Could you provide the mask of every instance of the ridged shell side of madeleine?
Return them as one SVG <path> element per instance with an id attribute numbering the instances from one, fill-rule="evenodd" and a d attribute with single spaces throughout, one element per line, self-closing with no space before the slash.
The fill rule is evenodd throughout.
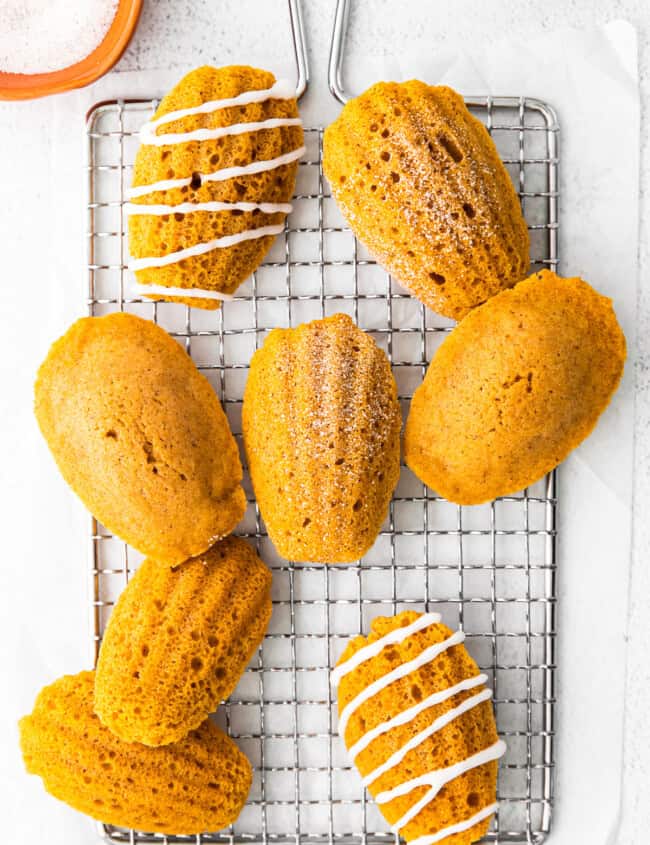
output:
<path id="1" fill-rule="evenodd" d="M 389 502 L 399 477 L 401 415 L 394 379 L 386 356 L 369 335 L 357 328 L 347 315 L 337 314 L 290 329 L 274 329 L 253 357 L 244 397 L 243 412 L 243 433 L 250 472 L 260 510 L 273 543 L 281 555 L 293 560 L 336 563 L 355 561 L 372 546 L 387 513 Z"/>
<path id="2" fill-rule="evenodd" d="M 324 170 L 338 205 L 355 234 L 386 269 L 428 307 L 446 316 L 460 320 L 469 310 L 524 278 L 529 270 L 529 238 L 517 195 L 509 176 L 484 125 L 469 112 L 460 96 L 447 86 L 429 86 L 416 80 L 403 83 L 380 82 L 349 102 L 324 134 Z"/>
<path id="3" fill-rule="evenodd" d="M 282 126 L 207 140 L 183 142 L 160 146 L 141 145 L 137 154 L 133 174 L 133 186 L 138 187 L 172 179 L 192 178 L 190 185 L 149 193 L 134 200 L 138 204 L 152 205 L 209 202 L 288 203 L 293 195 L 298 165 L 297 160 L 260 173 L 239 175 L 222 181 L 201 180 L 201 176 L 221 170 L 276 158 L 299 149 L 303 143 L 302 126 Z M 165 215 L 132 215 L 129 219 L 129 245 L 132 258 L 138 259 L 164 255 L 251 229 L 281 224 L 286 216 L 282 211 L 269 213 L 257 210 L 176 212 Z M 136 271 L 137 282 L 172 287 L 208 289 L 230 294 L 255 270 L 273 243 L 274 236 L 266 236 L 223 247 L 161 267 L 154 267 Z M 266 90 L 274 84 L 276 78 L 270 72 L 246 66 L 209 67 L 203 66 L 187 74 L 162 100 L 152 119 L 157 119 L 170 112 L 194 107 L 206 102 L 232 98 L 247 91 Z M 274 99 L 187 116 L 159 126 L 155 134 L 183 133 L 201 129 L 213 129 L 240 123 L 253 123 L 275 118 L 298 118 L 297 101 L 292 99 Z M 218 300 L 193 298 L 189 289 L 187 297 L 155 296 L 203 308 L 218 308 L 222 303 Z"/>
<path id="4" fill-rule="evenodd" d="M 178 743 L 154 749 L 135 743 L 124 743 L 103 725 L 93 711 L 94 672 L 82 672 L 77 675 L 63 677 L 40 691 L 31 714 L 20 720 L 20 744 L 27 771 L 42 778 L 46 791 L 75 809 L 102 822 L 122 827 L 172 834 L 194 834 L 205 830 L 216 831 L 232 823 L 240 813 L 251 785 L 252 773 L 249 762 L 232 740 L 208 720 Z"/>
<path id="5" fill-rule="evenodd" d="M 489 747 L 498 740 L 491 700 L 483 700 L 422 739 L 394 766 L 388 769 L 370 784 L 369 791 L 375 797 L 407 781 L 456 764 Z M 450 647 L 433 660 L 392 683 L 366 701 L 352 713 L 346 729 L 344 741 L 348 749 L 357 743 L 366 733 L 420 703 L 426 698 L 479 675 L 479 668 L 462 643 Z M 496 801 L 497 762 L 493 760 L 469 770 L 450 781 L 399 832 L 406 842 L 435 834 L 445 828 L 467 820 Z M 399 643 L 389 646 L 342 677 L 338 693 L 339 715 L 348 703 L 372 683 L 453 634 L 445 624 L 432 624 Z M 439 703 L 420 711 L 417 716 L 380 734 L 356 756 L 354 762 L 362 777 L 366 777 L 449 712 L 486 689 L 481 683 L 469 690 L 463 690 Z M 348 645 L 339 662 L 343 663 L 365 646 L 392 632 L 415 622 L 421 614 L 407 610 L 394 616 L 376 618 L 367 637 L 357 636 Z M 420 786 L 378 806 L 389 824 L 393 825 L 427 794 L 429 787 Z M 466 830 L 442 840 L 443 844 L 468 845 L 480 839 L 489 830 L 489 816 Z"/>
<path id="6" fill-rule="evenodd" d="M 102 524 L 142 553 L 171 566 L 209 549 L 215 541 L 229 534 L 245 513 L 246 501 L 241 483 L 242 470 L 238 449 L 217 395 L 181 346 L 156 324 L 127 313 L 118 313 L 80 319 L 53 345 L 39 370 L 35 387 L 35 412 L 39 427 L 66 482 Z"/>
<path id="7" fill-rule="evenodd" d="M 111 615 L 102 643 L 95 679 L 95 709 L 103 723 L 124 740 L 158 746 L 177 741 L 202 723 L 233 690 L 263 637 L 271 616 L 271 572 L 243 539 L 229 536 L 202 555 L 174 568 L 162 567 L 150 560 L 144 561 L 121 595 Z"/>
<path id="8" fill-rule="evenodd" d="M 447 336 L 432 359 L 422 385 L 415 392 L 405 430 L 404 447 L 406 463 L 423 482 L 448 500 L 461 504 L 477 504 L 521 490 L 546 475 L 590 434 L 621 380 L 626 354 L 626 343 L 611 303 L 580 278 L 562 278 L 543 270 L 474 310 Z"/>

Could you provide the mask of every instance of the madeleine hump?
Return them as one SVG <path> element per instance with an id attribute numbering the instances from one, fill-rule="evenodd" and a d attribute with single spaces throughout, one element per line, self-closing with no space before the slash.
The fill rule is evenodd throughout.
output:
<path id="1" fill-rule="evenodd" d="M 144 554 L 170 566 L 208 550 L 213 543 L 230 533 L 244 514 L 246 506 L 239 453 L 220 402 L 209 383 L 178 343 L 156 324 L 127 313 L 116 313 L 105 316 L 82 318 L 54 343 L 39 370 L 35 387 L 35 412 L 37 421 L 64 479 L 98 520 L 113 533 Z"/>
<path id="2" fill-rule="evenodd" d="M 450 501 L 467 505 L 478 504 L 517 492 L 534 483 L 559 464 L 590 434 L 619 384 L 626 356 L 626 343 L 610 301 L 579 278 L 561 278 L 546 269 L 493 298 L 469 314 L 445 339 L 432 358 L 423 383 L 415 392 L 405 430 L 404 447 L 406 463 L 423 482 Z"/>

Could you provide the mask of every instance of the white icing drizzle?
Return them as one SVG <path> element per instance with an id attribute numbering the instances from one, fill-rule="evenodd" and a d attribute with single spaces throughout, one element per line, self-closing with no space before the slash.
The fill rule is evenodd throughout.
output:
<path id="1" fill-rule="evenodd" d="M 205 102 L 197 106 L 169 112 L 156 119 L 144 124 L 152 131 L 162 125 L 197 114 L 205 114 L 230 107 L 242 106 L 271 99 L 291 99 L 296 97 L 295 87 L 286 79 L 278 79 L 271 88 L 259 90 L 246 91 L 234 97 Z"/>
<path id="2" fill-rule="evenodd" d="M 501 757 L 506 752 L 506 744 L 500 739 L 490 746 L 446 768 L 434 770 L 398 784 L 393 788 L 379 793 L 376 797 L 377 804 L 384 804 L 424 786 L 429 787 L 422 798 L 414 803 L 390 829 L 397 834 L 417 816 L 438 794 L 446 784 L 471 770 Z M 339 720 L 339 732 L 343 739 L 351 715 L 365 702 L 389 685 L 434 660 L 445 650 L 464 641 L 464 632 L 456 632 L 441 643 L 437 643 L 425 649 L 416 657 L 402 664 L 370 684 L 353 698 L 342 710 Z M 409 753 L 462 714 L 491 699 L 492 690 L 482 689 L 438 717 L 394 752 L 390 757 L 363 778 L 364 787 L 368 787 L 384 774 L 399 765 Z M 348 751 L 353 760 L 379 736 L 416 718 L 419 713 L 446 700 L 459 693 L 486 684 L 486 674 L 479 674 L 433 694 L 368 731 Z M 385 646 L 401 642 L 414 633 L 440 621 L 438 614 L 423 614 L 410 625 L 394 630 L 372 643 L 368 643 L 332 672 L 332 684 L 338 684 L 343 677 L 368 660 L 379 655 Z M 418 838 L 410 845 L 431 845 L 457 833 L 467 830 L 494 813 L 498 806 L 494 803 L 484 808 L 470 818 L 432 834 Z"/>
<path id="3" fill-rule="evenodd" d="M 194 244 L 193 246 L 160 256 L 135 259 L 130 263 L 129 268 L 134 271 L 156 267 L 162 267 L 192 257 L 198 256 L 212 251 L 219 248 L 227 248 L 242 242 L 263 237 L 274 236 L 284 231 L 284 223 L 275 225 L 260 227 L 225 236 L 205 242 Z"/>
<path id="4" fill-rule="evenodd" d="M 434 734 L 450 723 L 459 716 L 491 698 L 493 692 L 489 689 L 485 689 L 477 694 L 465 700 L 459 705 L 442 714 L 424 729 L 414 736 L 403 746 L 399 749 L 387 760 L 363 778 L 363 784 L 366 788 L 385 773 L 400 763 L 408 753 Z"/>
<path id="5" fill-rule="evenodd" d="M 143 145 L 161 146 L 218 139 L 224 137 L 285 127 L 303 125 L 299 117 L 281 117 L 177 133 L 155 134 L 159 127 L 192 115 L 205 114 L 235 106 L 242 106 L 271 99 L 295 99 L 295 91 L 287 80 L 278 80 L 268 89 L 244 92 L 234 97 L 206 102 L 197 106 L 170 112 L 144 125 L 140 133 L 140 140 Z M 283 224 L 265 226 L 218 238 L 161 256 L 144 257 L 133 260 L 129 266 L 134 271 L 165 266 L 221 248 L 227 248 L 248 240 L 279 234 L 284 228 Z M 290 213 L 292 206 L 287 203 L 229 203 L 213 201 L 200 203 L 181 203 L 175 206 L 162 204 L 147 206 L 127 204 L 128 213 L 159 215 L 200 211 L 214 212 L 236 210 L 251 211 L 258 209 L 266 213 Z M 200 183 L 225 181 L 236 177 L 269 171 L 298 160 L 306 149 L 302 147 L 270 160 L 251 162 L 247 165 L 222 168 L 209 174 L 199 174 Z M 215 291 L 200 289 L 137 285 L 139 290 L 147 295 L 186 296 L 202 298 L 225 299 L 230 297 Z M 131 200 L 157 191 L 164 191 L 192 185 L 196 178 L 196 174 L 180 179 L 170 179 L 130 189 L 126 194 Z"/>
<path id="6" fill-rule="evenodd" d="M 214 140 L 224 137 L 259 131 L 292 126 L 302 126 L 301 118 L 271 118 L 263 121 L 247 122 L 212 128 L 203 128 L 181 133 L 172 133 L 157 135 L 144 131 L 147 127 L 146 125 L 140 133 L 141 145 L 165 146 L 198 141 Z"/>
<path id="7" fill-rule="evenodd" d="M 202 183 L 226 181 L 232 178 L 255 174 L 275 169 L 300 159 L 307 149 L 302 146 L 295 150 L 272 159 L 256 161 L 246 165 L 223 168 L 207 174 L 199 174 Z M 163 180 L 147 185 L 132 187 L 126 191 L 127 198 L 134 199 L 158 191 L 166 191 L 191 185 L 193 177 Z"/>
<path id="8" fill-rule="evenodd" d="M 363 703 L 394 682 L 432 661 L 447 649 L 464 641 L 465 637 L 464 632 L 458 631 L 442 642 L 434 644 L 425 649 L 413 659 L 399 666 L 384 676 L 376 680 L 363 690 L 345 706 L 339 717 L 339 733 L 343 738 L 350 717 Z"/>
<path id="9" fill-rule="evenodd" d="M 124 208 L 129 215 L 154 215 L 159 216 L 177 213 L 192 213 L 198 211 L 215 212 L 240 210 L 246 212 L 258 210 L 266 214 L 281 213 L 289 214 L 292 210 L 292 205 L 288 203 L 268 203 L 207 201 L 198 203 L 186 202 L 173 205 L 154 204 L 150 205 L 145 204 L 125 203 Z"/>
<path id="10" fill-rule="evenodd" d="M 381 723 L 364 734 L 349 750 L 349 754 L 353 760 L 373 741 L 381 735 L 416 718 L 419 713 L 450 698 L 460 692 L 467 691 L 487 682 L 488 676 L 484 674 L 481 674 L 468 678 L 446 689 L 436 692 L 385 722 Z"/>
<path id="11" fill-rule="evenodd" d="M 421 786 L 432 786 L 422 798 L 413 805 L 409 809 L 390 829 L 396 834 L 418 815 L 436 796 L 446 784 L 468 771 L 501 757 L 506 752 L 506 744 L 501 740 L 497 740 L 494 744 L 462 761 L 446 768 L 432 771 L 426 774 L 407 781 L 390 790 L 378 794 L 375 799 L 379 804 L 386 803 Z"/>
<path id="12" fill-rule="evenodd" d="M 475 825 L 497 812 L 498 806 L 496 802 L 485 807 L 469 818 L 442 829 L 433 834 L 422 836 L 410 841 L 408 845 L 434 845 L 438 842 L 457 833 L 461 833 L 470 829 Z"/>
<path id="13" fill-rule="evenodd" d="M 343 677 L 363 663 L 379 655 L 386 646 L 399 643 L 413 634 L 433 624 L 440 623 L 442 617 L 437 613 L 424 613 L 411 624 L 393 630 L 376 640 L 362 647 L 343 663 L 338 665 L 331 673 L 330 678 L 333 685 L 337 687 Z"/>
<path id="14" fill-rule="evenodd" d="M 234 299 L 234 295 L 212 290 L 197 288 L 187 288 L 150 284 L 144 284 L 136 283 L 135 288 L 138 293 L 148 296 L 174 296 L 188 298 L 208 299 L 224 301 L 230 301 Z"/>

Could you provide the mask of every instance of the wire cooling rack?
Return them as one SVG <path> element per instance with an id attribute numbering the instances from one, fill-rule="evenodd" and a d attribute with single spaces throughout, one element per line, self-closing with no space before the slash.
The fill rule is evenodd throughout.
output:
<path id="1" fill-rule="evenodd" d="M 486 841 L 502 843 L 541 843 L 550 828 L 553 795 L 556 626 L 555 483 L 554 474 L 521 494 L 478 507 L 458 507 L 435 495 L 404 467 L 389 516 L 373 549 L 356 566 L 295 565 L 276 556 L 245 478 L 249 507 L 238 532 L 249 539 L 274 571 L 274 613 L 267 636 L 231 698 L 215 716 L 253 763 L 255 781 L 240 819 L 226 831 L 191 837 L 163 836 L 103 826 L 103 834 L 112 842 L 340 843 L 354 845 L 394 842 L 394 838 L 348 761 L 336 731 L 336 704 L 327 677 L 350 636 L 367 631 L 372 618 L 406 609 L 438 610 L 448 626 L 466 631 L 468 648 L 492 683 L 498 730 L 509 746 L 500 766 L 498 789 L 499 809 Z M 89 313 L 95 316 L 122 309 L 155 320 L 183 345 L 220 396 L 240 447 L 242 395 L 250 357 L 272 327 L 292 325 L 343 310 L 374 337 L 391 360 L 404 413 L 429 361 L 452 324 L 424 308 L 389 278 L 355 239 L 339 215 L 321 170 L 322 130 L 306 130 L 307 153 L 300 164 L 293 212 L 264 263 L 221 311 L 206 312 L 176 304 L 152 303 L 136 296 L 126 266 L 128 248 L 123 205 L 138 142 L 136 132 L 156 107 L 155 101 L 101 103 L 91 111 L 88 122 L 89 186 Z M 523 99 L 468 99 L 472 112 L 485 121 L 520 194 L 531 236 L 533 267 L 557 267 L 557 126 L 552 111 L 540 102 Z M 139 556 L 93 520 L 91 541 L 92 610 L 95 656 L 114 601 L 139 563 Z"/>

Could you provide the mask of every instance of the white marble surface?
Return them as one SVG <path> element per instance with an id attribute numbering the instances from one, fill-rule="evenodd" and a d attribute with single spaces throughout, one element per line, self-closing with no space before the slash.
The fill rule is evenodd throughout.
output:
<path id="1" fill-rule="evenodd" d="M 7 712 L 27 712 L 34 694 L 11 681 L 20 676 L 23 660 L 42 666 L 42 677 L 53 677 L 89 659 L 86 640 L 85 559 L 78 540 L 86 522 L 57 479 L 35 430 L 31 414 L 31 377 L 50 340 L 66 326 L 70 314 L 81 310 L 83 245 L 78 243 L 78 171 L 61 152 L 71 144 L 81 149 L 77 105 L 84 99 L 72 93 L 57 99 L 0 107 L 0 146 L 3 156 L 3 203 L 0 207 L 0 234 L 5 270 L 0 288 L 0 362 L 3 384 L 17 384 L 17 389 L 0 394 L 0 424 L 7 450 L 1 496 L 7 542 L 0 574 L 0 614 L 5 620 L 20 612 L 35 614 L 51 631 L 46 643 L 21 642 L 3 627 L 0 645 Z M 545 0 L 503 0 L 498 4 L 464 0 L 399 4 L 368 0 L 357 2 L 350 29 L 350 67 L 367 52 L 379 56 L 385 48 L 402 54 L 416 44 L 420 48 L 488 46 L 507 35 L 516 41 L 564 26 L 585 27 L 615 18 L 628 18 L 638 29 L 642 105 L 640 288 L 638 316 L 638 348 L 634 366 L 637 380 L 635 510 L 628 650 L 624 783 L 621 827 L 603 841 L 639 845 L 648 842 L 650 762 L 650 730 L 646 713 L 650 697 L 650 673 L 646 657 L 650 650 L 650 571 L 644 558 L 650 547 L 650 527 L 644 517 L 650 506 L 650 216 L 647 197 L 650 186 L 650 145 L 647 132 L 650 101 L 650 10 L 646 0 Z M 275 66 L 289 48 L 282 0 L 257 3 L 219 2 L 217 15 L 214 0 L 148 0 L 134 41 L 115 71 L 166 68 L 182 70 L 202 62 L 254 61 Z M 89 841 L 85 823 L 72 829 L 67 811 L 53 802 L 41 803 L 40 784 L 16 776 L 15 732 L 3 730 L 0 775 L 2 798 L 12 842 L 33 841 L 47 826 L 50 841 L 62 841 L 55 832 L 65 830 L 67 843 Z M 313 86 L 324 86 L 332 3 L 306 2 L 306 20 L 311 56 Z M 16 567 L 33 569 L 33 591 L 23 578 L 17 593 L 11 571 Z M 70 598 L 64 610 L 48 601 L 63 580 Z M 52 218 L 53 186 L 70 182 L 70 192 L 58 195 Z M 20 466 L 37 466 L 38 473 L 20 473 Z M 603 607 L 600 621 L 607 625 L 607 608 Z M 47 534 L 39 531 L 46 513 Z M 71 284 L 52 284 L 57 279 Z"/>

